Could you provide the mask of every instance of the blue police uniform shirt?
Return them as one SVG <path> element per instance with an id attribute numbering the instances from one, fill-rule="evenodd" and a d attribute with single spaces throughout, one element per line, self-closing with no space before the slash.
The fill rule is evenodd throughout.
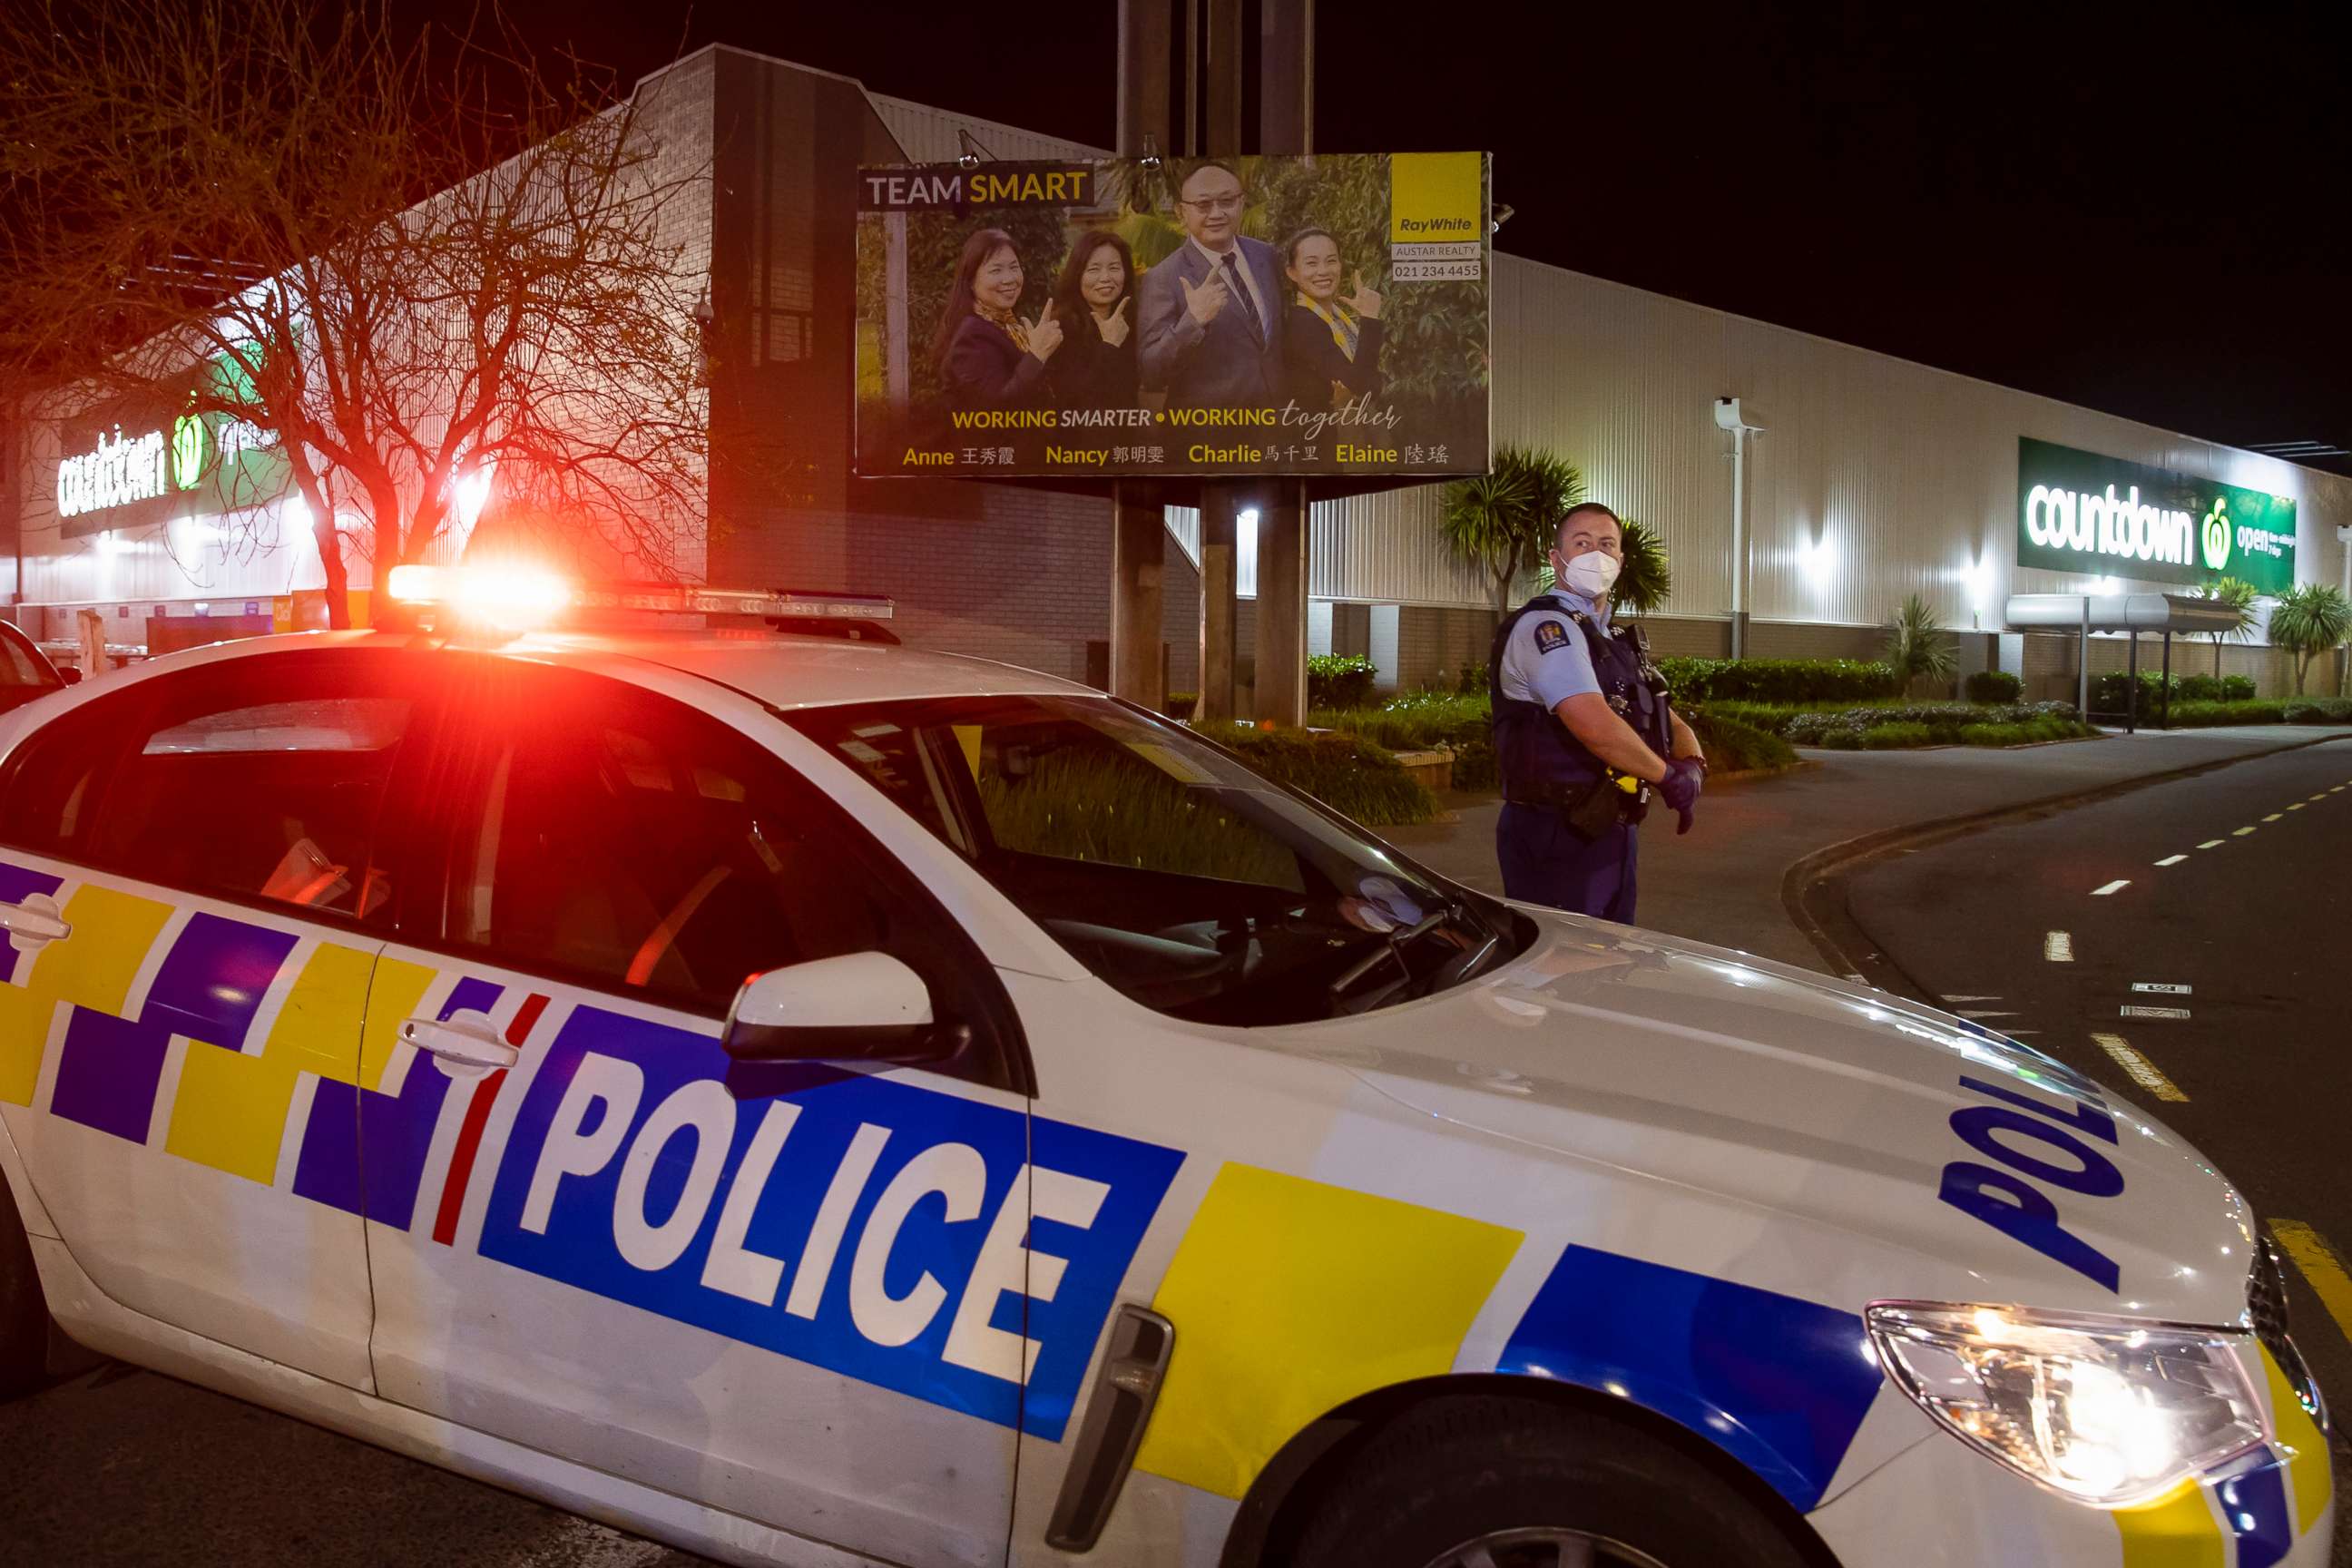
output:
<path id="1" fill-rule="evenodd" d="M 1554 614 L 1539 608 L 1525 615 L 1516 623 L 1503 652 L 1497 684 L 1506 699 L 1537 701 L 1549 711 L 1568 698 L 1601 692 L 1582 629 L 1562 609 Z M 1565 587 L 1557 587 L 1546 597 L 1553 605 L 1573 607 L 1607 630 L 1611 610 L 1606 597 L 1595 601 Z"/>

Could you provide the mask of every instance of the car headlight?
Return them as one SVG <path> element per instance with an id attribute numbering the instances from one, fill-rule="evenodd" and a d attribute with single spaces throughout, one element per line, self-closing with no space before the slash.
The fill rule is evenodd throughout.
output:
<path id="1" fill-rule="evenodd" d="M 1953 1304 L 1883 1301 L 1869 1308 L 1866 1321 L 1881 1363 L 1898 1387 L 1945 1426 L 1999 1461 L 2043 1484 L 2088 1503 L 2116 1508 L 2145 1500 L 2269 1439 L 2268 1415 L 2238 1353 L 2242 1333 L 2088 1315 Z"/>

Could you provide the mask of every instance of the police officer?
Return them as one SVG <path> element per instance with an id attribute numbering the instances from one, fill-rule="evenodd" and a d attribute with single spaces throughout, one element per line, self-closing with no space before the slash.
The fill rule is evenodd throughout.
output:
<path id="1" fill-rule="evenodd" d="M 1497 851 L 1507 896 L 1623 923 L 1635 918 L 1636 827 L 1654 791 L 1679 817 L 1678 832 L 1689 831 L 1706 765 L 1697 739 L 1667 702 L 1666 692 L 1638 631 L 1628 635 L 1611 625 L 1610 595 L 1622 561 L 1622 528 L 1613 510 L 1595 501 L 1570 507 L 1559 521 L 1549 559 L 1556 586 L 1508 616 L 1497 630 L 1489 664 L 1494 736 L 1506 798 L 1497 826 Z"/>

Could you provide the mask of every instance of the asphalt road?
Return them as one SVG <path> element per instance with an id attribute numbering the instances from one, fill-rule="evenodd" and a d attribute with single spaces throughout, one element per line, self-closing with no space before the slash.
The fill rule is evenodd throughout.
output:
<path id="1" fill-rule="evenodd" d="M 2337 741 L 2134 791 L 2114 799 L 1982 829 L 1871 863 L 1843 879 L 1846 912 L 1880 950 L 1874 983 L 1916 993 L 2053 1054 L 2149 1110 L 2200 1146 L 2284 1237 L 2305 1226 L 2340 1260 L 2352 1240 L 2352 1178 L 2347 1178 L 2347 1110 L 2352 1109 L 2352 742 Z M 2352 1474 L 2352 1310 L 2337 1317 L 2310 1282 L 2326 1272 L 2326 1258 L 2288 1268 L 2293 1330 L 2335 1411 L 2337 1476 Z M 2352 1511 L 2339 1508 L 2336 1565 L 2352 1568 Z"/>

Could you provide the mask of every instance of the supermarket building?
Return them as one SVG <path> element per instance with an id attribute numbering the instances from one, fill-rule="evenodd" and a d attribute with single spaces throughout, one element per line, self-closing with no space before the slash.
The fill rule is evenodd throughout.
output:
<path id="1" fill-rule="evenodd" d="M 1497 252 L 1493 269 L 1493 439 L 1549 447 L 1580 466 L 1590 493 L 1658 530 L 1673 563 L 1672 598 L 1645 622 L 1659 653 L 1725 655 L 1733 643 L 1735 470 L 1744 475 L 1746 652 L 1758 657 L 1869 657 L 1886 615 L 1916 592 L 1960 634 L 1960 670 L 2003 667 L 2026 678 L 2031 696 L 2072 695 L 2076 643 L 2065 636 L 2002 634 L 2011 594 L 2181 591 L 2180 582 L 2134 576 L 2132 557 L 2084 559 L 2097 572 L 2021 563 L 2021 445 L 2038 442 L 2292 502 L 2294 579 L 2339 582 L 2352 519 L 2351 479 Z M 1106 151 L 869 92 L 854 79 L 715 46 L 639 83 L 640 118 L 680 170 L 709 168 L 708 196 L 680 211 L 686 265 L 706 273 L 714 319 L 709 531 L 693 565 L 713 584 L 888 594 L 906 640 L 1106 683 L 1111 592 L 1111 500 L 1081 488 L 919 479 L 860 480 L 850 475 L 856 166 L 955 159 L 969 136 L 1003 160 L 1100 157 Z M 16 526 L 0 574 L 13 617 L 45 642 L 69 643 L 79 610 L 98 609 L 115 647 L 143 652 L 299 624 L 324 577 L 307 528 L 285 526 L 260 549 L 194 551 L 151 529 L 110 529 L 87 465 L 75 470 L 53 433 L 14 431 L 0 503 Z M 1309 651 L 1369 655 L 1390 687 L 1437 684 L 1484 660 L 1494 616 L 1482 574 L 1451 557 L 1437 532 L 1439 488 L 1425 485 L 1313 503 L 1308 526 Z M 1169 688 L 1191 690 L 1198 669 L 1197 515 L 1171 507 L 1162 604 Z M 2284 690 L 2291 661 L 2256 641 L 2222 649 L 2222 668 Z M 1247 516 L 1241 532 L 1240 681 L 1249 681 L 1254 577 Z M 2092 642 L 2093 669 L 2122 667 L 2120 639 Z M 1744 437 L 1717 417 L 1725 397 L 1738 398 Z"/>

